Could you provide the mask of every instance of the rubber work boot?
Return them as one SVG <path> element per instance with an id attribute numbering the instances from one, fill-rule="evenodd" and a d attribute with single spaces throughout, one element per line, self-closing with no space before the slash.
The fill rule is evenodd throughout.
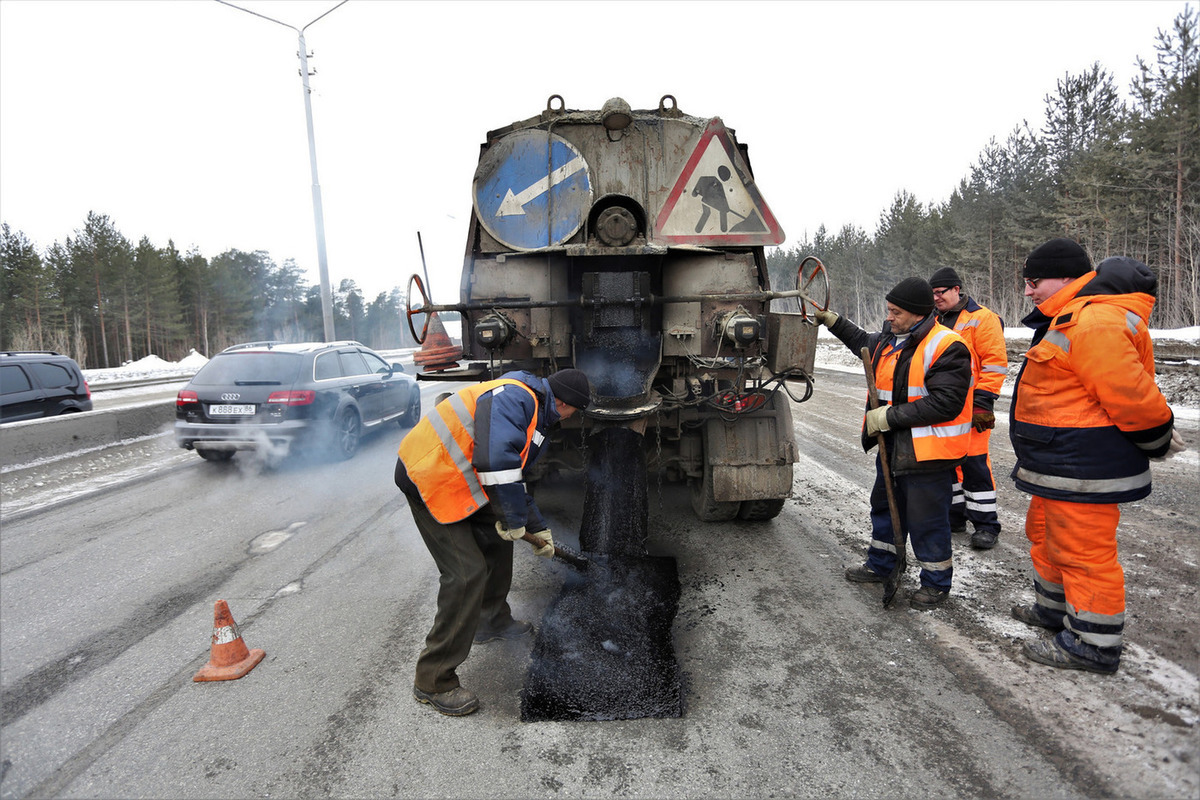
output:
<path id="1" fill-rule="evenodd" d="M 1042 640 L 1024 643 L 1023 653 L 1031 660 L 1057 668 L 1081 670 L 1101 674 L 1113 674 L 1117 671 L 1119 664 L 1103 665 L 1083 659 L 1063 649 L 1054 638 Z"/>
<path id="2" fill-rule="evenodd" d="M 862 583 L 882 583 L 886 578 L 876 573 L 864 564 L 860 566 L 845 569 L 845 579 L 851 582 Z"/>
<path id="3" fill-rule="evenodd" d="M 1011 611 L 1012 617 L 1025 624 L 1032 626 L 1044 628 L 1056 632 L 1063 630 L 1064 626 L 1061 621 L 1057 624 L 1047 621 L 1033 606 L 1012 606 Z"/>
<path id="4" fill-rule="evenodd" d="M 947 599 L 949 592 L 937 589 L 933 587 L 922 585 L 910 598 L 910 606 L 915 609 L 922 610 L 926 610 L 931 609 L 941 604 Z"/>
<path id="5" fill-rule="evenodd" d="M 970 541 L 971 547 L 977 549 L 990 549 L 996 546 L 998 538 L 997 532 L 988 530 L 976 530 L 972 535 Z"/>
<path id="6" fill-rule="evenodd" d="M 533 626 L 528 622 L 511 619 L 507 624 L 499 628 L 490 628 L 480 627 L 475 634 L 473 643 L 480 644 L 496 640 L 512 640 L 521 638 L 528 635 L 533 630 Z"/>
<path id="7" fill-rule="evenodd" d="M 965 521 L 952 521 L 950 529 L 952 534 L 960 534 L 965 533 L 967 529 Z"/>
<path id="8" fill-rule="evenodd" d="M 430 705 L 442 714 L 452 716 L 464 716 L 475 712 L 479 707 L 478 697 L 472 692 L 460 686 L 446 692 L 434 693 L 425 692 L 413 685 L 413 698 L 421 703 Z"/>

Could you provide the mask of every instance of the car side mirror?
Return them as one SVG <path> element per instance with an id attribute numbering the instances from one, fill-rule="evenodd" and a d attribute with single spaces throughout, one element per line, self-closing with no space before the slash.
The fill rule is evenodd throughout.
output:
<path id="1" fill-rule="evenodd" d="M 392 372 L 400 372 L 402 373 L 406 371 L 403 366 L 399 362 L 395 362 L 391 364 Z"/>

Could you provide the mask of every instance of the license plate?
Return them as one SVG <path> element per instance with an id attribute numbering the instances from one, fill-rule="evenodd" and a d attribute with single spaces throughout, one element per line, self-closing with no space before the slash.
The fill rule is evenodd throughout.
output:
<path id="1" fill-rule="evenodd" d="M 251 416 L 255 414 L 255 405 L 251 404 L 219 404 L 210 406 L 209 411 L 209 415 L 247 416 Z"/>

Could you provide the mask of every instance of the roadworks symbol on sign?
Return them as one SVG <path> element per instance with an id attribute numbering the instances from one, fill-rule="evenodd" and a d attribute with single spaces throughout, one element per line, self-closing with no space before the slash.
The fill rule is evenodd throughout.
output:
<path id="1" fill-rule="evenodd" d="M 737 150 L 729 133 L 719 118 L 712 118 L 683 168 L 656 220 L 656 237 L 676 244 L 719 245 L 779 245 L 785 240 L 785 235 L 761 196 L 747 167 Z"/>

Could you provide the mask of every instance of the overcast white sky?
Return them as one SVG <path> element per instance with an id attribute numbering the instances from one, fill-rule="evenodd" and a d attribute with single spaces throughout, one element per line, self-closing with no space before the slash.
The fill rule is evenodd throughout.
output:
<path id="1" fill-rule="evenodd" d="M 622 96 L 635 108 L 655 108 L 663 94 L 674 94 L 682 111 L 698 117 L 720 116 L 749 148 L 757 183 L 792 245 L 823 223 L 832 231 L 851 223 L 873 232 L 881 212 L 902 188 L 926 202 L 946 200 L 989 139 L 1002 139 L 1024 119 L 1040 129 L 1047 95 L 1067 72 L 1079 74 L 1097 60 L 1114 75 L 1124 96 L 1138 55 L 1152 63 L 1157 28 L 1169 29 L 1184 2 L 1068 2 L 624 2 L 398 2 L 351 0 L 308 28 L 315 134 L 331 282 L 354 279 L 370 300 L 420 270 L 417 231 L 422 234 L 436 301 L 456 301 L 478 148 L 487 131 L 539 113 L 556 93 L 573 109 L 599 108 L 608 97 Z M 109 215 L 124 236 L 214 256 L 230 248 L 267 250 L 278 264 L 291 257 L 318 282 L 308 145 L 295 31 L 210 0 L 141 1 L 0 0 L 0 218 L 43 248 L 81 228 L 89 210 Z M 240 5 L 300 28 L 338 4 L 337 0 L 233 0 Z"/>

